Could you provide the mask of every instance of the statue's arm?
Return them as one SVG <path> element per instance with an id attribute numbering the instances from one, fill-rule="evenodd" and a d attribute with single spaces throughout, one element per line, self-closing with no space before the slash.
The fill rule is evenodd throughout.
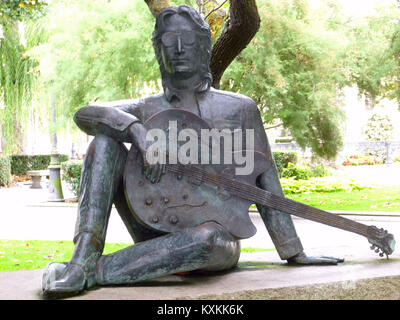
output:
<path id="1" fill-rule="evenodd" d="M 133 124 L 142 122 L 141 121 L 137 113 L 139 108 L 137 104 L 133 102 L 116 101 L 116 102 L 89 105 L 77 111 L 74 116 L 74 120 L 78 127 L 89 135 L 93 135 L 94 136 L 99 133 L 104 134 L 122 142 L 132 142 L 131 132 L 130 128 Z"/>
<path id="2" fill-rule="evenodd" d="M 296 234 L 293 223 L 289 215 L 267 207 L 262 205 L 257 205 L 258 210 L 271 237 L 274 241 L 275 245 L 279 245 L 278 251 L 290 264 L 303 265 L 335 265 L 344 261 L 344 259 L 324 256 L 318 257 L 311 257 L 306 255 L 303 250 L 301 243 Z M 248 109 L 247 124 L 254 128 L 255 140 L 255 150 L 263 152 L 270 164 L 267 170 L 258 177 L 257 182 L 257 186 L 274 194 L 284 197 L 284 193 L 279 179 L 279 175 L 265 131 L 259 111 L 254 101 Z"/>
<path id="3" fill-rule="evenodd" d="M 150 142 L 146 139 L 147 135 L 147 131 L 141 122 L 142 116 L 140 110 L 139 104 L 130 100 L 125 100 L 108 103 L 91 105 L 82 108 L 75 113 L 74 120 L 80 129 L 90 135 L 104 134 L 118 141 L 131 143 L 141 151 L 143 158 L 144 173 L 147 178 L 153 182 L 159 182 L 162 176 L 166 171 L 165 164 L 158 163 L 151 165 L 147 163 L 145 154 Z"/>
<path id="4" fill-rule="evenodd" d="M 278 170 L 277 169 L 272 153 L 259 110 L 256 104 L 253 100 L 249 99 L 247 102 L 245 111 L 246 127 L 254 130 L 254 150 L 255 150 L 264 154 L 269 164 L 268 169 L 257 178 L 257 186 L 262 189 L 273 193 L 280 196 L 284 196 L 284 194 L 280 183 Z M 258 208 L 261 215 L 267 215 L 267 207 L 259 205 Z"/>

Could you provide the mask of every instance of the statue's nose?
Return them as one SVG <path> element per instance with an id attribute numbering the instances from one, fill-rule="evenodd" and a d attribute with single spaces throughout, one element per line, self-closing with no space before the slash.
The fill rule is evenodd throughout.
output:
<path id="1" fill-rule="evenodd" d="M 184 49 L 183 49 L 181 37 L 178 36 L 177 39 L 177 52 L 180 53 L 180 54 L 184 52 Z"/>

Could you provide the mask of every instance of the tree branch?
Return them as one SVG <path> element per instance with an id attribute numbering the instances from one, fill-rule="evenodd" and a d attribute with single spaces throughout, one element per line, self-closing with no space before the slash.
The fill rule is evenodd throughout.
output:
<path id="1" fill-rule="evenodd" d="M 221 8 L 228 0 L 223 1 L 219 6 L 218 6 L 213 9 L 205 16 L 204 20 L 205 20 L 214 12 Z"/>
<path id="2" fill-rule="evenodd" d="M 265 126 L 265 130 L 270 130 L 278 127 L 283 126 L 283 123 L 277 123 L 279 124 L 269 126 Z"/>
<path id="3" fill-rule="evenodd" d="M 213 47 L 210 66 L 213 77 L 213 87 L 219 88 L 221 78 L 225 70 L 240 52 L 248 45 L 259 29 L 260 25 L 260 19 L 257 8 L 256 0 L 230 0 L 230 19 L 225 29 Z"/>
<path id="4" fill-rule="evenodd" d="M 171 6 L 169 0 L 144 0 L 148 6 L 153 16 L 155 17 L 164 9 L 170 6 Z"/>

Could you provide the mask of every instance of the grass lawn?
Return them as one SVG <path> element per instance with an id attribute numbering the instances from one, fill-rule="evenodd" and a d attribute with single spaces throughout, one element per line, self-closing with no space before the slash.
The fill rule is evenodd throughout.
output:
<path id="1" fill-rule="evenodd" d="M 22 240 L 0 240 L 0 271 L 12 271 L 21 270 L 40 269 L 45 267 L 50 262 L 65 262 L 71 259 L 73 252 L 74 246 L 72 241 L 54 241 L 32 240 L 20 241 Z M 111 243 L 106 243 L 105 247 L 104 254 L 109 254 L 129 246 L 133 244 Z M 270 251 L 276 249 L 245 248 L 242 248 L 241 252 L 247 252 Z"/>
<path id="2" fill-rule="evenodd" d="M 325 210 L 368 211 L 400 212 L 400 186 L 385 186 L 383 187 L 375 187 L 370 190 L 366 190 L 347 192 L 319 193 L 315 193 L 291 195 L 287 195 L 288 198 L 300 202 Z"/>
<path id="3" fill-rule="evenodd" d="M 74 246 L 72 241 L 55 241 L 33 240 L 28 240 L 24 241 L 18 240 L 0 240 L 0 271 L 8 271 L 34 269 L 44 268 L 49 262 L 62 262 L 69 261 L 73 253 Z M 104 253 L 107 254 L 120 250 L 130 245 L 131 244 L 111 243 L 106 243 Z"/>

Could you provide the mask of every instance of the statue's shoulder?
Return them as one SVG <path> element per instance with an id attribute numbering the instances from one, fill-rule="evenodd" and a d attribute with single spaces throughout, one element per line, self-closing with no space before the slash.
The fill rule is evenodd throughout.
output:
<path id="1" fill-rule="evenodd" d="M 141 98 L 139 102 L 144 105 L 149 104 L 158 103 L 165 100 L 165 96 L 164 93 L 161 92 L 144 98 Z"/>
<path id="2" fill-rule="evenodd" d="M 114 108 L 126 106 L 136 105 L 138 104 L 140 99 L 122 99 L 124 100 L 105 101 L 100 101 L 92 102 L 87 106 L 96 107 L 114 107 Z"/>
<path id="3" fill-rule="evenodd" d="M 116 108 L 124 111 L 129 112 L 135 109 L 139 109 L 146 106 L 146 105 L 150 105 L 159 103 L 164 97 L 163 98 L 163 93 L 159 93 L 147 97 L 131 99 L 116 100 L 112 101 L 104 102 L 94 102 L 89 104 L 88 106 L 103 107 L 107 107 Z"/>
<path id="4" fill-rule="evenodd" d="M 251 98 L 247 96 L 242 94 L 229 91 L 221 90 L 213 88 L 210 88 L 209 93 L 214 99 L 222 101 L 228 102 L 235 106 L 247 109 L 248 108 L 257 108 L 256 104 Z"/>

